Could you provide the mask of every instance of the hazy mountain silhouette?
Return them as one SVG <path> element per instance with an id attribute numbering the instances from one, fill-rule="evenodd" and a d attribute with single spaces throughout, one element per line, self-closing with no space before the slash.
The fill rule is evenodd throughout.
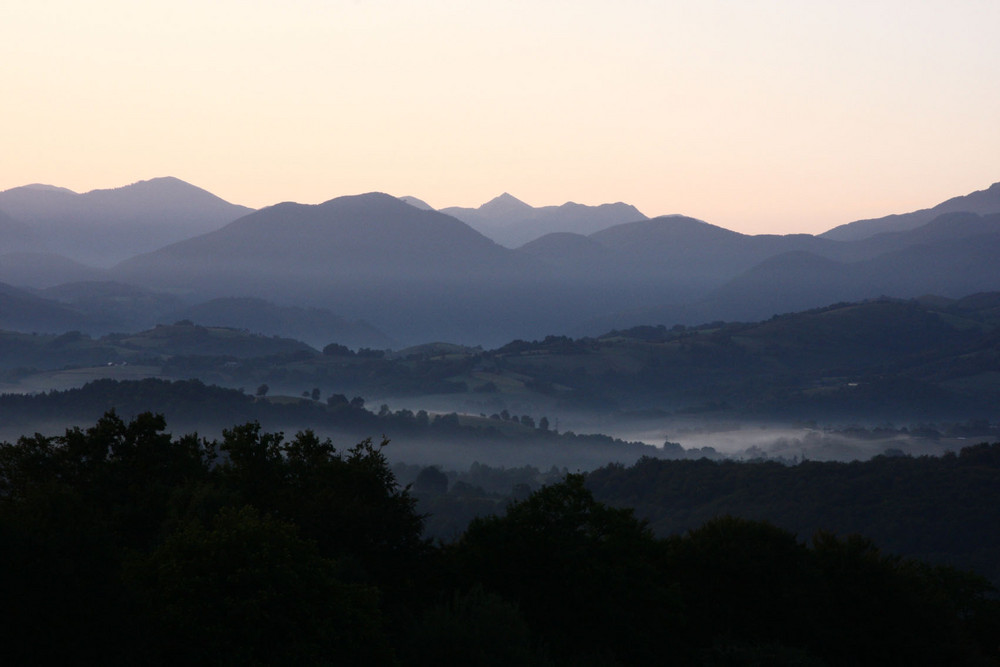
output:
<path id="1" fill-rule="evenodd" d="M 1000 263 L 995 259 L 1000 251 L 1000 214 L 982 217 L 971 214 L 949 214 L 910 232 L 890 235 L 894 248 L 870 258 L 852 262 L 839 262 L 819 257 L 814 254 L 785 254 L 774 257 L 748 271 L 711 295 L 699 305 L 719 318 L 752 319 L 766 317 L 771 314 L 815 307 L 836 301 L 851 301 L 886 295 L 902 298 L 911 298 L 931 294 L 954 298 L 973 293 L 1000 289 Z"/>
<path id="2" fill-rule="evenodd" d="M 618 225 L 584 237 L 570 234 L 548 235 L 523 246 L 521 250 L 558 271 L 562 279 L 585 291 L 606 292 L 613 287 L 606 300 L 608 307 L 618 310 L 647 308 L 654 304 L 690 302 L 702 297 L 762 261 L 781 253 L 795 251 L 821 251 L 840 244 L 807 235 L 745 235 L 684 216 L 664 216 L 648 220 Z"/>
<path id="3" fill-rule="evenodd" d="M 25 252 L 11 252 L 0 256 L 0 281 L 21 287 L 44 288 L 70 282 L 103 280 L 106 276 L 106 271 L 82 264 L 64 256 L 51 253 Z"/>
<path id="4" fill-rule="evenodd" d="M 982 214 L 1000 213 L 1000 183 L 995 183 L 987 189 L 952 198 L 933 207 L 908 213 L 891 215 L 875 219 L 860 220 L 835 227 L 820 235 L 831 240 L 850 241 L 862 239 L 886 232 L 894 232 L 910 230 L 921 226 L 946 213 L 967 212 Z"/>
<path id="5" fill-rule="evenodd" d="M 931 292 L 955 298 L 976 291 L 1000 289 L 1000 276 L 987 256 L 996 243 L 999 219 L 967 213 L 944 215 L 919 228 L 847 242 L 806 235 L 744 235 L 683 215 L 621 223 L 586 236 L 564 232 L 543 236 L 515 251 L 503 248 L 455 218 L 378 193 L 338 198 L 317 206 L 286 203 L 253 213 L 216 231 L 128 260 L 114 269 L 115 279 L 184 295 L 188 301 L 228 297 L 258 297 L 286 306 L 322 308 L 350 320 L 366 320 L 403 345 L 438 340 L 489 344 L 520 337 L 579 332 L 582 322 L 586 333 L 647 323 L 682 323 L 765 318 L 777 313 L 884 295 L 910 298 Z M 508 195 L 491 201 L 486 211 L 521 212 L 532 208 Z"/>
<path id="6" fill-rule="evenodd" d="M 0 210 L 30 229 L 34 236 L 33 243 L 20 249 L 62 254 L 77 261 L 98 266 L 107 266 L 139 253 L 147 252 L 167 244 L 216 229 L 250 212 L 252 209 L 231 204 L 206 191 L 172 177 L 142 181 L 123 187 L 78 194 L 64 188 L 38 185 L 23 186 L 0 192 Z"/>
<path id="7" fill-rule="evenodd" d="M 602 270 L 615 270 L 618 266 L 618 258 L 616 253 L 605 245 L 585 235 L 568 232 L 553 232 L 522 246 L 519 250 L 561 270 L 579 272 L 584 269 L 588 273 Z"/>
<path id="8" fill-rule="evenodd" d="M 27 186 L 0 193 L 0 239 L 27 243 L 24 229 L 75 251 L 69 255 L 8 253 L 0 256 L 0 282 L 48 288 L 39 295 L 59 299 L 47 306 L 76 316 L 85 331 L 121 330 L 179 318 L 305 339 L 318 347 L 332 341 L 353 346 L 382 347 L 442 340 L 471 344 L 501 344 L 512 339 L 571 333 L 593 334 L 626 326 L 769 318 L 773 314 L 886 295 L 905 299 L 933 293 L 948 297 L 999 289 L 1000 213 L 940 212 L 941 208 L 990 208 L 1000 196 L 1000 184 L 918 214 L 940 213 L 911 229 L 872 233 L 872 220 L 853 223 L 853 241 L 807 235 L 746 235 L 678 214 L 649 219 L 628 205 L 532 207 L 506 193 L 475 209 L 434 210 L 418 199 L 374 193 L 337 198 L 316 206 L 286 203 L 251 212 L 170 177 L 82 195 L 49 186 Z M 107 254 L 143 238 L 147 248 L 166 229 L 180 239 L 198 226 L 208 226 L 209 211 L 215 216 L 212 229 L 127 259 L 108 271 L 92 269 L 68 258 L 92 252 Z M 507 224 L 536 234 L 546 225 L 569 228 L 601 227 L 587 234 L 562 230 L 545 234 L 511 251 L 472 227 Z M 19 302 L 20 312 L 43 312 L 42 304 Z M 225 225 L 218 221 L 227 215 L 241 216 Z M 466 224 L 446 211 L 474 220 Z"/>
<path id="9" fill-rule="evenodd" d="M 487 335 L 498 340 L 524 324 L 515 316 L 525 298 L 524 292 L 537 282 L 540 267 L 528 256 L 503 248 L 455 218 L 433 211 L 420 210 L 386 194 L 373 193 L 334 199 L 319 205 L 279 204 L 244 217 L 215 232 L 180 242 L 121 263 L 113 270 L 118 280 L 186 294 L 189 300 L 249 295 L 284 304 L 326 308 L 350 319 L 365 319 L 402 342 Z"/>
<path id="10" fill-rule="evenodd" d="M 507 247 L 515 248 L 547 234 L 558 232 L 568 232 L 587 234 L 621 223 L 647 219 L 644 215 L 633 206 L 624 203 L 604 204 L 597 206 L 590 206 L 569 202 L 560 206 L 533 207 L 506 193 L 497 197 L 477 208 L 452 207 L 441 209 L 442 213 L 456 217 L 495 241 Z"/>
<path id="11" fill-rule="evenodd" d="M 623 297 L 616 312 L 594 317 L 572 332 L 586 334 L 649 323 L 688 324 L 717 320 L 753 321 L 781 313 L 818 307 L 834 302 L 867 299 L 885 295 L 907 299 L 931 293 L 955 298 L 975 292 L 1000 289 L 1000 264 L 990 257 L 1000 245 L 1000 215 L 981 216 L 971 213 L 951 213 L 910 231 L 885 233 L 847 243 L 805 235 L 774 236 L 770 235 L 746 236 L 686 219 L 674 227 L 657 228 L 648 223 L 624 225 L 590 236 L 595 241 L 621 237 L 616 246 L 626 252 L 616 260 L 622 264 L 626 255 L 634 260 L 633 272 L 644 266 L 654 266 L 654 257 L 661 257 L 660 280 L 681 289 L 672 294 L 665 289 L 645 288 L 646 303 Z M 535 256 L 555 264 L 551 253 Z M 564 260 L 572 254 L 564 251 L 556 256 Z M 669 275 L 670 267 L 679 272 L 681 277 Z M 646 282 L 656 282 L 648 272 Z M 639 275 L 634 284 L 645 284 Z"/>

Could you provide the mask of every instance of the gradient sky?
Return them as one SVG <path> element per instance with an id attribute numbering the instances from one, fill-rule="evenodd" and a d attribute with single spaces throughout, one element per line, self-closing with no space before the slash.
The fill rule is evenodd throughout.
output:
<path id="1" fill-rule="evenodd" d="M 375 190 L 419 197 L 436 207 L 478 205 L 505 190 L 533 205 L 628 201 L 648 215 L 682 213 L 746 233 L 821 232 L 842 222 L 923 208 L 1000 180 L 1000 1 L 649 1 L 268 0 L 5 0 L 0 10 L 0 190 L 38 181 L 86 192 L 159 176 L 175 175 L 235 203 L 258 207 L 289 200 L 313 204 L 341 195 Z"/>

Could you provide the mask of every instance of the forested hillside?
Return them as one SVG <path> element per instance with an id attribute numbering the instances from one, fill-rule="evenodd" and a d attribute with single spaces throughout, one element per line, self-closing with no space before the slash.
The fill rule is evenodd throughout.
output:
<path id="1" fill-rule="evenodd" d="M 99 380 L 77 389 L 36 394 L 0 394 L 0 437 L 13 438 L 24 432 L 58 433 L 67 426 L 94 420 L 109 409 L 129 417 L 148 411 L 164 411 L 178 430 L 215 436 L 234 422 L 255 421 L 274 431 L 294 432 L 307 428 L 348 443 L 376 432 L 394 440 L 393 459 L 415 464 L 443 464 L 466 467 L 476 461 L 497 465 L 524 465 L 569 467 L 573 470 L 590 470 L 610 461 L 633 462 L 644 456 L 661 456 L 661 450 L 651 445 L 602 435 L 555 431 L 544 416 L 536 419 L 530 415 L 485 417 L 400 409 L 394 411 L 385 406 L 369 410 L 363 397 L 333 394 L 321 400 L 319 389 L 299 397 L 267 396 L 268 385 L 260 385 L 253 394 L 206 384 L 196 380 L 169 382 L 157 378 L 134 381 Z"/>
<path id="2" fill-rule="evenodd" d="M 515 340 L 494 349 L 435 343 L 394 351 L 349 348 L 333 341 L 320 351 L 292 339 L 256 335 L 241 329 L 199 326 L 186 320 L 132 334 L 111 334 L 94 339 L 75 331 L 57 336 L 0 332 L 0 380 L 21 391 L 58 388 L 75 378 L 136 377 L 121 365 L 142 366 L 146 376 L 179 379 L 195 378 L 222 386 L 253 388 L 263 383 L 275 390 L 294 395 L 317 388 L 322 392 L 355 395 L 386 402 L 418 396 L 457 412 L 491 415 L 509 411 L 557 414 L 574 411 L 605 413 L 654 410 L 662 414 L 709 413 L 726 418 L 878 423 L 883 422 L 997 420 L 1000 392 L 1000 293 L 992 292 L 957 299 L 927 298 L 916 300 L 879 299 L 781 315 L 759 323 L 714 322 L 692 327 L 640 326 L 585 338 L 550 336 L 535 341 Z"/>
<path id="3" fill-rule="evenodd" d="M 1000 609 L 985 579 L 952 569 L 891 557 L 863 538 L 820 533 L 808 544 L 770 523 L 727 517 L 713 519 L 683 535 L 659 539 L 630 511 L 596 502 L 581 477 L 571 475 L 509 506 L 505 516 L 475 520 L 454 544 L 443 548 L 420 539 L 422 521 L 407 490 L 399 488 L 380 447 L 368 439 L 344 451 L 306 431 L 287 439 L 251 423 L 227 429 L 219 440 L 169 436 L 163 418 L 146 412 L 127 422 L 111 412 L 90 426 L 52 437 L 34 435 L 0 447 L 0 590 L 8 603 L 0 634 L 11 664 L 503 664 L 571 665 L 722 664 L 990 664 L 999 657 Z"/>
<path id="4" fill-rule="evenodd" d="M 887 550 L 912 557 L 974 569 L 1000 584 L 1000 505 L 1000 443 L 976 445 L 939 457 L 878 456 L 869 461 L 846 463 L 805 461 L 793 467 L 770 462 L 640 460 L 633 466 L 609 465 L 587 474 L 587 485 L 598 499 L 611 505 L 634 508 L 638 517 L 648 520 L 655 533 L 662 536 L 684 533 L 719 515 L 735 515 L 751 520 L 767 520 L 806 539 L 820 530 L 869 536 Z"/>

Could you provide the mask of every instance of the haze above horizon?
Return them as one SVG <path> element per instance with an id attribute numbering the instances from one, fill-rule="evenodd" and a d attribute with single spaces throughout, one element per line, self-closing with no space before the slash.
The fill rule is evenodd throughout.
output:
<path id="1" fill-rule="evenodd" d="M 925 208 L 1000 181 L 1000 45 L 1000 2 L 673 2 L 407 3 L 401 1 L 213 3 L 39 0 L 0 8 L 0 53 L 8 65 L 0 73 L 6 103 L 0 107 L 0 190 L 40 182 L 84 192 L 171 174 L 233 202 L 257 208 L 287 200 L 312 203 L 372 190 L 419 197 L 436 208 L 479 205 L 505 191 L 534 206 L 626 201 L 650 216 L 680 213 L 744 233 L 819 233 L 844 222 Z"/>

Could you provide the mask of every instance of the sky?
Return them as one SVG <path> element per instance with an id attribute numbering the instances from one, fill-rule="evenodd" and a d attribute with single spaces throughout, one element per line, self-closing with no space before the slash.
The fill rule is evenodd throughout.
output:
<path id="1" fill-rule="evenodd" d="M 420 197 L 434 207 L 477 206 L 505 191 L 532 205 L 628 201 L 649 216 L 680 213 L 745 233 L 818 233 L 844 222 L 925 208 L 1000 181 L 1000 6 L 996 0 L 905 1 L 569 0 L 349 0 L 6 0 L 0 10 L 0 189 L 41 182 L 84 192 L 161 176 L 176 176 L 237 204 L 260 207 L 284 201 L 317 203 L 342 195 L 373 191 Z"/>

